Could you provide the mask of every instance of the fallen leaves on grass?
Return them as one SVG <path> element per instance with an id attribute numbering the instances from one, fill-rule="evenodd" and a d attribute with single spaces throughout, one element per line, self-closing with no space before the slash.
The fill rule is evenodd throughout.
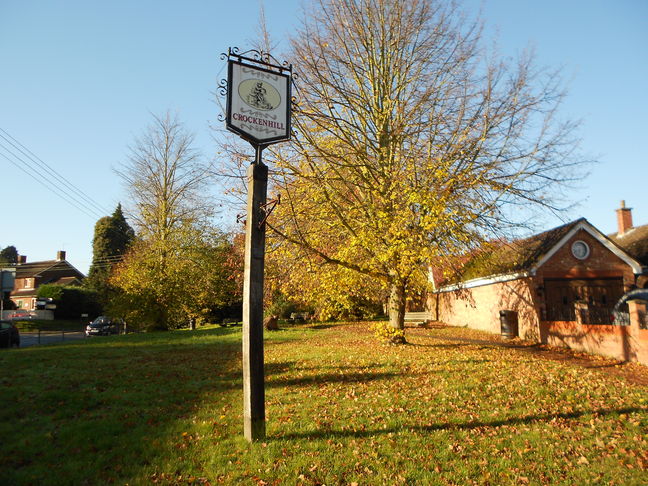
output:
<path id="1" fill-rule="evenodd" d="M 155 473 L 150 476 L 150 483 L 168 486 L 200 485 L 205 486 L 211 486 L 210 482 L 207 478 L 201 477 L 197 477 L 190 475 L 184 475 L 177 473 Z"/>
<path id="2" fill-rule="evenodd" d="M 408 346 L 379 346 L 365 323 L 316 329 L 295 328 L 271 334 L 266 341 L 266 392 L 267 440 L 249 445 L 242 437 L 243 427 L 239 335 L 208 334 L 203 340 L 170 332 L 145 345 L 148 336 L 125 336 L 144 349 L 83 347 L 68 356 L 58 353 L 55 369 L 48 350 L 33 350 L 37 357 L 19 352 L 2 354 L 8 369 L 17 370 L 9 406 L 16 420 L 1 421 L 0 468 L 12 475 L 6 481 L 13 484 L 81 484 L 89 478 L 92 483 L 185 485 L 192 484 L 363 484 L 574 484 L 642 484 L 648 463 L 646 429 L 648 422 L 648 389 L 602 368 L 586 368 L 567 361 L 542 359 L 524 347 L 504 348 L 484 333 L 463 329 L 407 329 Z M 78 366 L 93 360 L 103 365 L 118 363 L 108 375 Z"/>

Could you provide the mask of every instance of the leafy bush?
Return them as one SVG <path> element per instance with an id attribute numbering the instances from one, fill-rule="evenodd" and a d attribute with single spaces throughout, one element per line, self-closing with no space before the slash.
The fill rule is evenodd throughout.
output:
<path id="1" fill-rule="evenodd" d="M 292 313 L 296 312 L 299 310 L 297 305 L 291 301 L 282 293 L 277 291 L 273 293 L 270 304 L 266 307 L 265 314 L 267 316 L 277 315 L 280 319 L 288 319 Z"/>
<path id="2" fill-rule="evenodd" d="M 53 284 L 43 284 L 38 289 L 38 298 L 52 298 L 56 306 L 55 317 L 59 319 L 74 318 L 78 318 L 82 314 L 87 314 L 90 316 L 100 315 L 101 309 L 97 293 L 89 289 L 76 286 L 65 286 Z"/>
<path id="3" fill-rule="evenodd" d="M 237 322 L 242 320 L 242 301 L 226 305 L 217 306 L 209 310 L 208 321 L 218 323 L 226 321 L 231 322 Z"/>
<path id="4" fill-rule="evenodd" d="M 374 335 L 384 342 L 392 344 L 399 344 L 405 342 L 405 333 L 404 329 L 397 329 L 393 327 L 387 322 L 379 322 L 374 324 L 373 323 L 374 331 Z"/>

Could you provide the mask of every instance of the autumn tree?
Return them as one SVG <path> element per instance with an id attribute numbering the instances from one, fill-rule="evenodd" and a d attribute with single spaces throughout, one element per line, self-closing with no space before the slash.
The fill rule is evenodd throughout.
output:
<path id="1" fill-rule="evenodd" d="M 289 313 L 306 310 L 313 313 L 318 320 L 341 319 L 355 319 L 370 318 L 381 315 L 387 294 L 383 282 L 342 266 L 326 264 L 324 260 L 311 254 L 306 250 L 289 245 L 279 245 L 267 254 L 266 277 L 266 306 L 282 317 L 288 317 L 285 312 L 276 311 L 287 308 Z"/>
<path id="2" fill-rule="evenodd" d="M 179 235 L 172 253 L 165 255 L 164 267 L 160 265 L 159 250 L 155 242 L 148 240 L 138 240 L 118 268 L 110 282 L 120 290 L 119 298 L 114 300 L 110 306 L 114 314 L 127 317 L 129 322 L 148 329 L 170 329 L 179 327 L 190 322 L 203 322 L 211 318 L 229 317 L 235 308 L 242 305 L 242 288 L 238 276 L 242 271 L 242 265 L 233 254 L 233 246 L 230 236 L 217 230 L 210 232 L 192 230 L 191 234 Z"/>
<path id="3" fill-rule="evenodd" d="M 208 165 L 193 147 L 193 137 L 176 118 L 167 113 L 164 117 L 155 116 L 151 127 L 132 145 L 130 159 L 117 171 L 130 195 L 129 214 L 135 225 L 138 241 L 110 281 L 124 293 L 115 305 L 148 327 L 166 329 L 176 327 L 193 318 L 201 304 L 200 299 L 194 298 L 195 304 L 192 308 L 187 292 L 191 282 L 201 280 L 187 272 L 188 267 L 195 270 L 194 261 L 208 240 L 211 229 L 209 222 L 213 209 L 207 190 Z"/>
<path id="4" fill-rule="evenodd" d="M 121 166 L 117 172 L 130 195 L 129 214 L 133 221 L 138 234 L 142 239 L 163 242 L 167 241 L 184 226 L 201 227 L 213 213 L 212 202 L 208 196 L 207 186 L 209 171 L 209 164 L 205 162 L 201 154 L 193 148 L 194 136 L 188 132 L 176 117 L 167 112 L 164 117 L 155 116 L 152 123 L 141 137 L 137 138 L 130 150 L 129 161 Z"/>
<path id="5" fill-rule="evenodd" d="M 407 295 L 425 284 L 429 266 L 450 267 L 451 257 L 469 250 L 484 241 L 525 224 L 520 208 L 538 207 L 559 210 L 560 185 L 571 179 L 580 162 L 574 155 L 574 123 L 558 120 L 556 111 L 564 95 L 558 73 L 535 69 L 532 56 L 524 55 L 514 63 L 500 62 L 482 48 L 479 24 L 468 24 L 453 3 L 433 0 L 314 0 L 301 28 L 292 39 L 292 61 L 298 74 L 293 122 L 296 133 L 291 146 L 267 149 L 266 160 L 272 160 L 275 188 L 282 193 L 282 205 L 269 221 L 274 236 L 327 265 L 336 265 L 382 283 L 388 292 L 390 321 L 393 328 L 403 329 Z"/>

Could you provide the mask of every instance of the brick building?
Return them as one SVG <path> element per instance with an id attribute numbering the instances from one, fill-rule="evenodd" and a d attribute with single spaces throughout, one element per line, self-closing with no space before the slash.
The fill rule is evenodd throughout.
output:
<path id="1" fill-rule="evenodd" d="M 39 286 L 45 284 L 73 285 L 78 284 L 86 277 L 65 259 L 66 255 L 66 251 L 58 251 L 57 256 L 55 260 L 40 261 L 27 263 L 25 256 L 19 256 L 16 266 L 14 289 L 10 294 L 10 299 L 15 303 L 17 308 L 21 309 L 34 310 L 36 307 L 36 303 Z"/>
<path id="2" fill-rule="evenodd" d="M 634 360 L 648 363 L 648 330 L 615 324 L 612 309 L 623 294 L 637 287 L 643 288 L 647 285 L 648 226 L 633 228 L 630 210 L 623 205 L 618 211 L 619 231 L 614 235 L 606 236 L 583 218 L 520 241 L 492 246 L 473 258 L 464 266 L 462 281 L 454 285 L 445 286 L 429 296 L 427 305 L 433 318 L 453 326 L 464 326 L 496 333 L 501 331 L 500 311 L 508 311 L 504 319 L 517 319 L 517 334 L 524 339 L 568 347 L 627 360 Z M 633 312 L 638 311 L 632 303 Z"/>

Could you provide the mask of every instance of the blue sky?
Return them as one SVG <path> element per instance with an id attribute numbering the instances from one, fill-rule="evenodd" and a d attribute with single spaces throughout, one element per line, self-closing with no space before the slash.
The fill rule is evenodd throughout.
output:
<path id="1" fill-rule="evenodd" d="M 16 167 L 25 165 L 2 149 L 10 144 L 0 137 L 0 164 L 3 222 L 0 228 L 0 248 L 12 244 L 31 261 L 53 259 L 57 250 L 67 250 L 67 259 L 85 273 L 91 262 L 91 242 L 96 219 L 112 212 L 119 201 L 126 203 L 123 187 L 112 169 L 127 160 L 129 143 L 151 122 L 151 113 L 177 112 L 187 128 L 196 134 L 197 147 L 208 157 L 213 157 L 216 150 L 209 125 L 218 125 L 219 109 L 212 94 L 226 70 L 220 56 L 230 45 L 248 49 L 257 29 L 259 0 L 213 1 L 115 0 L 108 2 L 85 0 L 0 0 L 0 128 L 18 141 L 105 210 L 94 207 L 81 198 L 83 204 L 66 202 Z M 644 0 L 484 0 L 464 0 L 463 7 L 471 17 L 481 10 L 486 23 L 485 38 L 497 39 L 502 56 L 513 56 L 530 45 L 536 51 L 539 65 L 563 67 L 571 93 L 561 113 L 566 117 L 582 119 L 582 150 L 600 161 L 573 194 L 573 201 L 581 204 L 566 217 L 573 219 L 584 216 L 605 233 L 615 231 L 615 210 L 623 198 L 633 210 L 635 224 L 648 224 L 647 162 L 642 145 L 648 134 L 648 2 Z M 271 33 L 281 49 L 300 18 L 300 0 L 264 0 L 266 16 Z M 75 192 L 49 177 L 50 181 L 68 194 Z M 561 223 L 549 216 L 543 228 Z"/>

